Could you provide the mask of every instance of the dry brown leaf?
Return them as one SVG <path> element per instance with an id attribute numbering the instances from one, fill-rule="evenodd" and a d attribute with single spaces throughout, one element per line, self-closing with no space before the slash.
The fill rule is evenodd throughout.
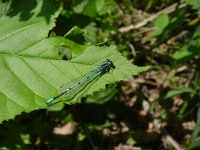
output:
<path id="1" fill-rule="evenodd" d="M 77 123 L 72 121 L 73 122 L 68 122 L 68 123 L 61 127 L 55 127 L 53 131 L 54 134 L 63 135 L 70 135 L 74 133 L 77 129 Z"/>
<path id="2" fill-rule="evenodd" d="M 196 123 L 192 120 L 193 121 L 184 122 L 182 125 L 185 130 L 189 130 L 193 131 L 195 129 L 196 125 Z"/>

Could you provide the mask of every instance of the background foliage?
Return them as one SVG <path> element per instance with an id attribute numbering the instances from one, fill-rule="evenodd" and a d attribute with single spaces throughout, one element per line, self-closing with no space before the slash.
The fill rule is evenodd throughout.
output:
<path id="1" fill-rule="evenodd" d="M 83 0 L 64 1 L 34 0 L 29 1 L 1 0 L 0 5 L 0 101 L 0 122 L 4 121 L 0 126 L 0 149 L 114 149 L 118 150 L 139 149 L 199 149 L 200 116 L 199 91 L 200 86 L 199 73 L 200 28 L 199 24 L 200 4 L 198 0 L 182 0 L 178 1 L 170 0 L 161 1 L 153 0 L 146 1 L 128 0 L 121 1 L 107 0 Z M 45 103 L 48 98 L 55 96 L 60 85 L 90 71 L 103 62 L 107 58 L 111 59 L 116 66 L 115 70 L 97 80 L 85 94 L 91 96 L 84 97 L 80 104 L 80 99 L 74 99 L 68 103 L 73 105 L 61 105 L 54 107 L 47 107 Z M 128 76 L 130 76 L 122 82 L 115 84 L 113 83 L 121 80 Z M 150 71 L 148 66 L 152 66 Z"/>

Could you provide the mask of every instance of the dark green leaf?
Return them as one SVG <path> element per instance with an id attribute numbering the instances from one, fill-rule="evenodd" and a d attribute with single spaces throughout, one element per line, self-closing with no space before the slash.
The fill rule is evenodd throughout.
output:
<path id="1" fill-rule="evenodd" d="M 196 91 L 194 89 L 186 87 L 182 87 L 175 89 L 168 92 L 167 93 L 167 94 L 162 98 L 167 99 L 176 95 L 178 95 L 184 93 L 195 93 Z"/>

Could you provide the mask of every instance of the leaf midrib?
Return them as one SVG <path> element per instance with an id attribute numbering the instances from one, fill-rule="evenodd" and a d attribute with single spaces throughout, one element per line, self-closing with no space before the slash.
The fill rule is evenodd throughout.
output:
<path id="1" fill-rule="evenodd" d="M 26 58 L 37 59 L 42 60 L 46 60 L 44 59 L 49 60 L 57 60 L 61 61 L 62 60 L 56 59 L 55 59 L 47 57 L 42 57 L 27 55 L 20 55 L 22 54 L 18 55 L 17 55 L 13 53 L 1 53 L 0 51 L 0 55 L 6 56 L 9 57 L 13 57 Z"/>

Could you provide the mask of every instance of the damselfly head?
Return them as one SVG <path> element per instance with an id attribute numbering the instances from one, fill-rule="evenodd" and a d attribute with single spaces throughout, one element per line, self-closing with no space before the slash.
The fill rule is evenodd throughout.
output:
<path id="1" fill-rule="evenodd" d="M 111 69 L 115 69 L 115 67 L 112 61 L 108 59 L 106 59 L 106 63 L 109 67 Z"/>

